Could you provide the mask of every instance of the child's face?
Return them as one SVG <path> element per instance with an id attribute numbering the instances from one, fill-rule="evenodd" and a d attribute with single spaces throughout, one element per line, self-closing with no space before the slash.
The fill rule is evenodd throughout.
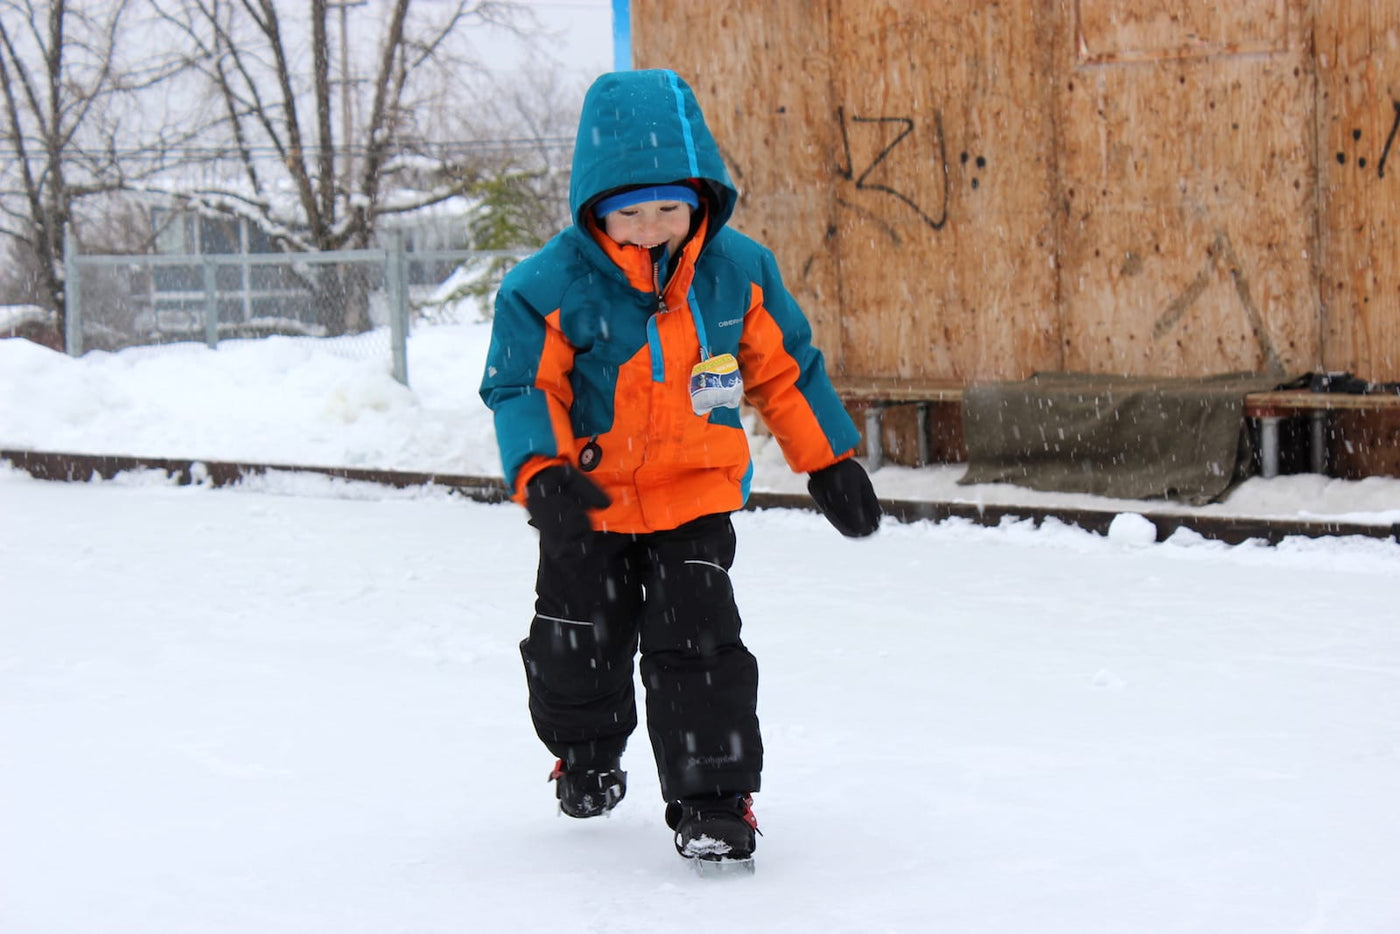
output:
<path id="1" fill-rule="evenodd" d="M 661 200 L 640 203 L 607 214 L 602 220 L 604 232 L 619 245 L 635 245 L 646 249 L 665 243 L 673 256 L 685 241 L 690 229 L 692 208 L 682 201 Z"/>

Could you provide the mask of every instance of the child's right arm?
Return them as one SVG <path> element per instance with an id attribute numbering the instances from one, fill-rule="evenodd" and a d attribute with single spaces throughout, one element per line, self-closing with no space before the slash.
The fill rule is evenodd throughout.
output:
<path id="1" fill-rule="evenodd" d="M 480 395 L 493 414 L 505 482 L 516 500 L 523 503 L 525 486 L 542 468 L 567 462 L 567 443 L 571 438 L 568 413 L 572 392 L 568 377 L 572 367 L 573 349 L 558 328 L 558 310 L 542 315 L 510 283 L 509 275 L 497 296 L 491 339 Z"/>

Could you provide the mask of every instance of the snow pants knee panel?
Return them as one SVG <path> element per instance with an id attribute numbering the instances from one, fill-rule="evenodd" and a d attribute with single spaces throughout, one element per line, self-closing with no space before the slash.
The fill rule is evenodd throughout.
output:
<path id="1" fill-rule="evenodd" d="M 551 752 L 572 768 L 613 768 L 620 759 L 629 737 L 637 725 L 631 652 L 624 660 L 608 661 L 612 653 L 600 645 L 589 630 L 563 621 L 543 620 L 537 615 L 531 627 L 532 635 L 521 642 L 520 649 L 526 672 L 530 712 L 537 734 Z M 570 653 L 588 661 L 582 664 L 565 659 Z"/>

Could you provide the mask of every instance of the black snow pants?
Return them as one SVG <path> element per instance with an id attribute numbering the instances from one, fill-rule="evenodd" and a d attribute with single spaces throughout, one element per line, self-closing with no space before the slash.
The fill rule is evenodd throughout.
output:
<path id="1" fill-rule="evenodd" d="M 582 553 L 561 558 L 542 549 L 537 579 L 536 611 L 528 636 L 521 644 L 529 694 L 529 709 L 538 735 L 552 753 L 572 768 L 612 768 L 637 725 L 633 663 L 639 647 L 649 732 L 663 796 L 668 801 L 689 797 L 758 791 L 763 753 L 756 708 L 758 674 L 756 660 L 739 639 L 741 624 L 728 574 L 735 555 L 735 534 L 728 514 L 705 516 L 672 530 L 643 534 L 595 533 Z"/>

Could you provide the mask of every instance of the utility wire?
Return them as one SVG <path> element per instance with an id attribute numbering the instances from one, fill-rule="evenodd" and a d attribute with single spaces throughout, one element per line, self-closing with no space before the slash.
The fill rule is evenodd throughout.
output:
<path id="1" fill-rule="evenodd" d="M 571 148 L 575 142 L 573 138 L 559 136 L 534 139 L 508 139 L 468 140 L 400 145 L 397 154 L 449 156 L 493 152 L 555 150 Z M 186 158 L 236 158 L 245 150 L 231 143 L 224 146 L 196 146 L 180 145 L 165 147 L 158 144 L 117 148 L 85 149 L 78 146 L 65 151 L 77 158 L 127 158 L 141 156 L 171 155 Z M 302 147 L 303 155 L 312 156 L 328 151 L 339 154 L 366 155 L 371 150 L 365 145 L 358 144 L 347 147 L 336 145 L 325 147 L 315 145 Z M 264 143 L 245 147 L 250 155 L 264 157 L 281 157 L 277 147 Z M 18 149 L 8 142 L 0 142 L 0 153 L 12 157 L 18 156 Z M 36 156 L 46 155 L 46 151 L 37 146 L 31 151 Z"/>

